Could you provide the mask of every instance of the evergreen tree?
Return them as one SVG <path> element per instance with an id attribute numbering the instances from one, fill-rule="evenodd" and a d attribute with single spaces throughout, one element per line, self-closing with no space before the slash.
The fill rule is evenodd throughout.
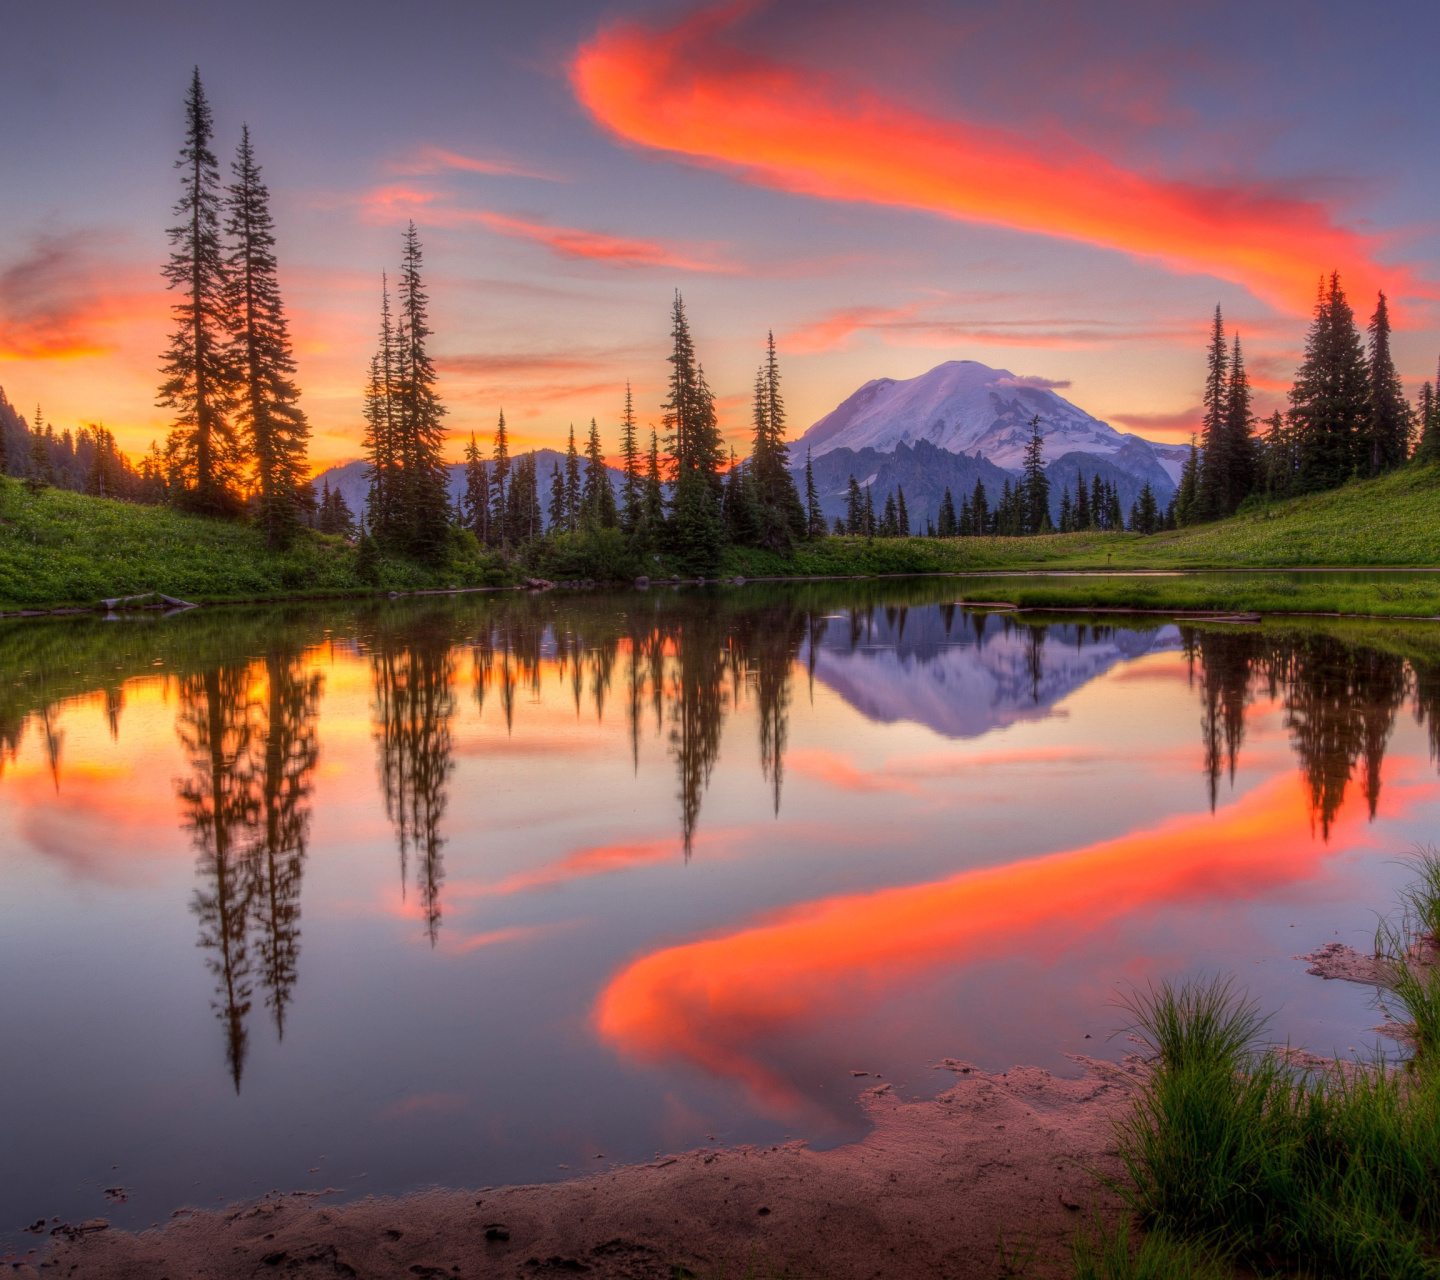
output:
<path id="1" fill-rule="evenodd" d="M 473 431 L 465 451 L 464 489 L 460 509 L 461 523 L 472 531 L 482 546 L 488 545 L 490 540 L 490 486 L 487 462 L 483 459 Z"/>
<path id="2" fill-rule="evenodd" d="M 898 537 L 907 538 L 911 536 L 910 520 L 903 491 L 903 487 L 897 484 L 897 503 Z"/>
<path id="3" fill-rule="evenodd" d="M 779 386 L 780 378 L 774 337 L 772 332 L 767 335 L 766 359 L 756 377 L 752 453 L 747 472 L 754 489 L 760 524 L 758 544 L 778 552 L 787 553 L 794 539 L 805 537 L 808 527 L 807 510 L 801 503 L 789 466 L 789 451 L 785 439 L 785 410 Z"/>
<path id="4" fill-rule="evenodd" d="M 1199 520 L 1199 485 L 1201 462 L 1196 437 L 1192 434 L 1189 454 L 1182 468 L 1181 479 L 1176 493 L 1175 508 L 1177 524 L 1183 527 Z"/>
<path id="5" fill-rule="evenodd" d="M 1148 479 L 1143 486 L 1132 514 L 1131 523 L 1132 529 L 1147 535 L 1158 532 L 1161 525 L 1161 516 L 1152 486 Z"/>
<path id="6" fill-rule="evenodd" d="M 269 200 L 245 125 L 232 168 L 234 181 L 228 189 L 226 230 L 233 245 L 225 273 L 224 303 L 230 340 L 228 357 L 236 376 L 234 424 L 253 468 L 257 520 L 273 548 L 286 545 L 298 525 L 297 491 L 305 477 L 308 422 L 298 404 L 299 390 L 292 378 L 296 368 L 278 282 L 274 232 Z"/>
<path id="7" fill-rule="evenodd" d="M 664 498 L 658 437 L 652 430 L 641 508 L 642 520 L 640 540 L 642 546 L 653 546 L 663 532 L 665 519 Z"/>
<path id="8" fill-rule="evenodd" d="M 1407 460 L 1414 421 L 1411 409 L 1404 396 L 1402 382 L 1393 362 L 1390 346 L 1391 329 L 1386 296 L 1383 291 L 1378 294 L 1377 306 L 1369 325 L 1369 418 L 1361 444 L 1364 473 L 1373 476 L 1400 466 Z"/>
<path id="9" fill-rule="evenodd" d="M 636 425 L 630 384 L 627 379 L 624 412 L 622 417 L 620 451 L 624 479 L 622 483 L 620 524 L 627 533 L 634 534 L 640 522 L 643 482 L 641 472 L 641 455 L 636 436 Z"/>
<path id="10" fill-rule="evenodd" d="M 1074 511 L 1070 491 L 1068 486 L 1063 489 L 1060 507 L 1060 514 L 1058 531 L 1062 534 L 1074 532 Z"/>
<path id="11" fill-rule="evenodd" d="M 587 525 L 592 528 L 614 528 L 617 522 L 617 513 L 615 499 L 604 458 L 596 421 L 592 418 L 586 450 L 587 461 L 582 496 L 582 501 Z"/>
<path id="12" fill-rule="evenodd" d="M 1121 504 L 1117 488 L 1111 483 L 1107 488 L 1107 527 L 1113 530 L 1123 529 L 1123 518 Z"/>
<path id="13" fill-rule="evenodd" d="M 438 560 L 447 546 L 450 518 L 447 467 L 443 458 L 444 430 L 440 422 L 445 412 L 436 391 L 436 372 L 426 344 L 431 332 L 428 324 L 427 299 L 421 278 L 422 254 L 417 230 L 412 220 L 405 231 L 398 302 L 397 346 L 399 361 L 397 381 L 398 435 L 402 467 L 403 519 L 406 546 L 411 554 L 430 560 Z"/>
<path id="14" fill-rule="evenodd" d="M 40 407 L 37 405 L 34 424 L 31 434 L 28 483 L 33 493 L 54 485 L 55 475 Z"/>
<path id="15" fill-rule="evenodd" d="M 871 487 L 867 484 L 864 488 L 863 529 L 864 535 L 868 538 L 875 538 L 877 531 L 877 521 L 874 509 Z"/>
<path id="16" fill-rule="evenodd" d="M 991 523 L 987 495 L 983 482 L 978 477 L 970 498 L 971 518 L 972 527 L 976 536 L 984 536 L 991 532 Z"/>
<path id="17" fill-rule="evenodd" d="M 1426 382 L 1422 388 L 1420 420 L 1421 434 L 1412 459 L 1416 464 L 1426 465 L 1440 460 L 1440 398 L 1430 383 Z"/>
<path id="18" fill-rule="evenodd" d="M 1030 423 L 1031 437 L 1026 446 L 1024 456 L 1023 500 L 1025 509 L 1024 516 L 1024 532 L 1034 534 L 1051 531 L 1052 526 L 1049 508 L 1050 483 L 1043 464 L 1043 444 L 1040 430 L 1041 418 L 1035 414 Z"/>
<path id="19" fill-rule="evenodd" d="M 859 535 L 864 532 L 865 524 L 864 520 L 865 498 L 855 477 L 852 473 L 847 484 L 845 532 L 850 535 Z"/>
<path id="20" fill-rule="evenodd" d="M 961 536 L 976 536 L 976 531 L 970 496 L 964 496 L 962 500 L 959 512 L 956 518 L 955 533 Z"/>
<path id="21" fill-rule="evenodd" d="M 807 456 L 805 472 L 805 504 L 807 516 L 807 535 L 811 540 L 826 537 L 827 528 L 814 479 L 809 448 L 807 448 Z M 0 463 L 0 471 L 3 471 L 3 463 Z"/>
<path id="22" fill-rule="evenodd" d="M 836 516 L 834 522 L 833 531 L 833 535 L 837 537 L 845 536 L 847 532 L 845 523 L 840 516 Z"/>
<path id="23" fill-rule="evenodd" d="M 369 485 L 367 505 L 370 531 L 379 542 L 389 546 L 398 546 L 402 541 L 403 478 L 399 434 L 399 410 L 397 390 L 398 349 L 386 278 L 382 273 L 382 301 L 379 346 L 371 362 L 364 398 L 365 433 L 363 442 Z"/>
<path id="24" fill-rule="evenodd" d="M 1256 484 L 1256 450 L 1250 388 L 1245 370 L 1238 332 L 1234 338 L 1229 364 L 1229 375 L 1224 424 L 1225 473 L 1226 487 L 1223 506 L 1218 514 L 1232 515 L 1243 500 L 1253 492 Z"/>
<path id="25" fill-rule="evenodd" d="M 567 531 L 565 488 L 559 462 L 552 464 L 552 472 L 548 513 L 549 521 L 549 533 L 562 533 Z"/>
<path id="26" fill-rule="evenodd" d="M 182 194 L 174 212 L 183 220 L 167 232 L 173 251 L 163 272 L 169 288 L 182 290 L 182 300 L 171 307 L 177 323 L 164 359 L 157 404 L 177 411 L 167 446 L 182 486 L 181 501 L 190 508 L 212 514 L 233 514 L 239 507 L 234 489 L 240 456 L 227 415 L 232 397 L 233 367 L 226 339 L 225 268 L 220 236 L 220 182 L 217 159 L 210 149 L 214 123 L 196 67 L 186 99 L 186 138 L 175 167 L 182 171 Z"/>
<path id="27" fill-rule="evenodd" d="M 1359 451 L 1370 420 L 1369 375 L 1364 350 L 1337 272 L 1321 283 L 1314 321 L 1307 337 L 1305 357 L 1290 393 L 1292 421 L 1296 432 L 1297 462 L 1295 486 L 1300 493 L 1330 488 L 1343 484 L 1356 471 Z"/>
<path id="28" fill-rule="evenodd" d="M 899 529 L 897 508 L 894 491 L 888 491 L 882 515 L 878 523 L 877 532 L 879 536 L 887 538 L 897 537 Z"/>
<path id="29" fill-rule="evenodd" d="M 1073 519 L 1075 531 L 1088 531 L 1092 526 L 1092 514 L 1090 498 L 1083 472 L 1077 472 L 1077 480 Z"/>
<path id="30" fill-rule="evenodd" d="M 1202 454 L 1193 519 L 1212 520 L 1225 514 L 1230 487 L 1230 460 L 1227 433 L 1227 413 L 1229 401 L 1229 357 L 1220 306 L 1216 306 L 1210 344 L 1207 354 L 1207 376 L 1203 395 Z"/>
<path id="31" fill-rule="evenodd" d="M 503 546 L 510 540 L 512 532 L 506 522 L 511 470 L 511 464 L 508 446 L 508 432 L 502 408 L 499 412 L 497 427 L 493 442 L 491 486 L 492 496 L 491 533 L 493 542 Z"/>
<path id="32" fill-rule="evenodd" d="M 753 545 L 759 543 L 762 535 L 763 517 L 752 472 L 753 459 L 748 462 L 736 462 L 732 451 L 731 465 L 726 480 L 722 506 L 727 534 L 732 542 L 742 545 Z"/>
<path id="33" fill-rule="evenodd" d="M 947 487 L 942 498 L 939 510 L 936 533 L 941 538 L 948 538 L 956 536 L 961 530 L 958 525 L 954 502 L 950 489 Z M 967 527 L 964 532 L 969 532 Z"/>
<path id="34" fill-rule="evenodd" d="M 574 429 L 571 423 L 564 463 L 565 497 L 565 527 L 568 532 L 575 532 L 579 529 L 582 491 L 578 453 L 576 447 Z"/>

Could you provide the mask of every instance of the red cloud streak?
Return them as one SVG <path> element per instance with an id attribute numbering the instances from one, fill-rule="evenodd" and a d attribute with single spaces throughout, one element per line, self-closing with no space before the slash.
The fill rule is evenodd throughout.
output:
<path id="1" fill-rule="evenodd" d="M 1337 224 L 1324 206 L 1256 184 L 1205 185 L 1141 174 L 1064 138 L 1038 141 L 1013 132 L 932 116 L 810 68 L 781 64 L 719 43 L 714 37 L 738 12 L 726 4 L 664 29 L 621 20 L 605 28 L 579 50 L 571 65 L 572 88 L 596 120 L 626 141 L 724 168 L 761 185 L 814 196 L 927 210 L 949 217 L 1067 238 L 1155 260 L 1180 273 L 1206 273 L 1239 283 L 1270 302 L 1302 315 L 1313 306 L 1318 275 L 1334 268 L 1363 288 L 1384 285 L 1396 294 L 1419 292 L 1408 271 L 1379 268 L 1372 259 L 1373 242 Z"/>
<path id="2" fill-rule="evenodd" d="M 758 1100 L 782 1111 L 798 1104 L 794 1088 L 758 1060 L 767 1041 L 834 1013 L 920 974 L 1017 952 L 1053 958 L 1125 917 L 1187 904 L 1244 901 L 1310 879 L 1330 855 L 1361 837 L 1363 814 L 1350 805 L 1326 846 L 1314 835 L 1308 794 L 1301 779 L 1289 774 L 1260 786 L 1218 815 L 1177 816 L 1156 827 L 1083 848 L 911 886 L 827 898 L 796 906 L 728 935 L 666 948 L 637 959 L 614 977 L 598 999 L 594 1017 L 601 1036 L 629 1056 L 647 1062 L 682 1060 L 743 1083 Z M 1414 792 L 1434 794 L 1433 783 Z"/>

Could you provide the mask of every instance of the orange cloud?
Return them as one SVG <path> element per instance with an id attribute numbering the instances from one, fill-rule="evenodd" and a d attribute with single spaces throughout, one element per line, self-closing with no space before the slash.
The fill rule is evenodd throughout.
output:
<path id="1" fill-rule="evenodd" d="M 762 1102 L 783 1111 L 798 1104 L 794 1087 L 759 1061 L 757 1053 L 769 1039 L 842 1009 L 928 971 L 1019 953 L 1052 957 L 1120 920 L 1167 906 L 1247 899 L 1310 878 L 1328 856 L 1363 837 L 1363 805 L 1348 805 L 1329 845 L 1313 833 L 1309 799 L 1302 779 L 1287 774 L 1259 787 L 1217 815 L 1179 815 L 1152 828 L 1080 849 L 965 873 L 931 883 L 828 898 L 782 910 L 766 921 L 724 936 L 668 948 L 639 958 L 615 976 L 599 997 L 593 1016 L 600 1035 L 628 1056 L 647 1062 L 682 1060 L 742 1083 Z"/>
<path id="2" fill-rule="evenodd" d="M 928 115 L 817 70 L 776 62 L 722 43 L 716 38 L 745 6 L 712 7 L 667 29 L 617 20 L 580 48 L 571 65 L 571 83 L 581 104 L 620 139 L 724 169 L 759 185 L 817 197 L 927 210 L 947 217 L 1067 238 L 1154 260 L 1181 273 L 1205 273 L 1236 282 L 1283 308 L 1303 314 L 1312 308 L 1319 273 L 1333 269 L 1369 288 L 1385 284 L 1396 294 L 1418 291 L 1407 271 L 1380 269 L 1371 258 L 1376 242 L 1336 223 L 1326 207 L 1259 184 L 1208 185 L 1160 177 L 1127 168 L 1054 133 L 1039 141 L 1017 132 Z"/>
<path id="3" fill-rule="evenodd" d="M 611 873 L 670 860 L 681 852 L 681 845 L 674 838 L 666 839 L 617 843 L 578 850 L 562 859 L 531 870 L 517 873 L 491 884 L 458 887 L 451 885 L 451 896 L 479 897 L 504 896 L 540 889 L 554 888 L 573 880 Z"/>
<path id="4" fill-rule="evenodd" d="M 456 170 L 495 176 L 513 176 L 555 182 L 565 182 L 569 180 L 552 174 L 522 166 L 510 161 L 488 160 L 463 155 L 434 146 L 425 146 L 402 160 L 392 162 L 386 167 L 392 172 L 402 175 L 429 175 Z"/>
<path id="5" fill-rule="evenodd" d="M 38 237 L 24 256 L 0 273 L 0 360 L 74 359 L 109 354 L 119 344 L 105 330 L 165 317 L 168 303 L 158 280 L 106 259 L 101 250 L 100 237 L 88 231 Z"/>
<path id="6" fill-rule="evenodd" d="M 712 256 L 694 256 L 694 250 L 678 251 L 659 242 L 620 237 L 578 228 L 555 227 L 540 221 L 479 210 L 474 219 L 493 233 L 539 243 L 561 257 L 589 259 L 627 267 L 667 267 L 696 272 L 732 274 L 737 268 L 714 258 L 714 246 L 697 246 L 698 252 Z"/>

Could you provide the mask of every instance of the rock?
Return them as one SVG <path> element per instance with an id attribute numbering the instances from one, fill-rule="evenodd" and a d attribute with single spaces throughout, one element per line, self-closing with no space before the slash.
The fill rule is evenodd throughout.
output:
<path id="1" fill-rule="evenodd" d="M 650 581 L 647 575 L 639 575 L 634 581 L 634 586 L 638 589 L 644 589 L 648 588 Z"/>

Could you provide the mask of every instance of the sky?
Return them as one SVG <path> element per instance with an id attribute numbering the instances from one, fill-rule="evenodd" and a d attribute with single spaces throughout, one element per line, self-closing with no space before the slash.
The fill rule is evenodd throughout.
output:
<path id="1" fill-rule="evenodd" d="M 1281 406 L 1300 355 L 1320 273 L 1337 269 L 1363 326 L 1384 288 L 1396 320 L 1396 358 L 1412 397 L 1435 370 L 1440 341 L 1440 115 L 1432 52 L 1440 43 L 1440 6 L 1416 2 L 1093 0 L 753 0 L 697 5 L 483 0 L 50 3 L 8 9 L 0 33 L 0 385 L 27 418 L 37 404 L 57 429 L 102 422 L 132 454 L 165 437 L 170 419 L 153 403 L 172 301 L 163 284 L 188 77 L 197 64 L 215 114 L 217 151 L 226 167 L 246 123 L 274 201 L 280 264 L 317 468 L 359 456 L 361 390 L 378 323 L 381 272 L 395 272 L 408 219 L 420 229 L 452 458 L 473 431 L 488 442 L 503 408 L 516 447 L 555 446 L 595 418 L 613 456 L 627 380 L 643 426 L 659 423 L 672 296 L 680 289 L 727 435 L 744 455 L 750 391 L 768 331 L 778 342 L 792 437 L 873 377 L 911 378 L 948 359 L 970 359 L 1049 382 L 1074 403 L 1121 429 L 1174 444 L 1197 424 L 1207 328 L 1216 305 L 1241 337 L 1262 413 Z"/>

